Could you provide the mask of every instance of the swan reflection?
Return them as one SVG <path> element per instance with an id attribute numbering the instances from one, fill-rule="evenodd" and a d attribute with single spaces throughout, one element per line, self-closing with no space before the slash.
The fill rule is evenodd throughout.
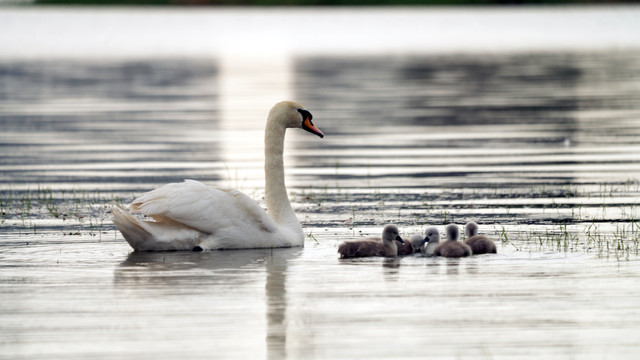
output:
<path id="1" fill-rule="evenodd" d="M 287 248 L 283 249 L 266 249 L 196 252 L 131 252 L 115 271 L 114 282 L 116 289 L 126 292 L 129 297 L 136 292 L 147 293 L 152 292 L 171 300 L 173 295 L 200 297 L 199 301 L 214 309 L 219 302 L 220 310 L 241 307 L 235 310 L 248 316 L 252 310 L 263 311 L 266 320 L 263 338 L 266 342 L 266 359 L 280 359 L 286 357 L 287 330 L 287 274 L 289 262 L 299 257 L 304 250 L 300 248 Z M 238 322 L 244 330 L 242 334 L 226 334 L 226 336 L 246 336 L 246 331 L 254 332 L 262 330 L 261 322 L 240 324 L 242 319 L 231 318 L 226 321 Z M 161 309 L 159 316 L 169 316 L 174 309 Z M 198 317 L 204 316 L 196 308 Z M 211 322 L 221 321 L 212 317 Z M 262 303 L 259 299 L 264 299 L 264 308 Z M 256 321 L 255 317 L 251 317 L 251 321 Z M 219 338 L 211 342 L 220 342 Z"/>

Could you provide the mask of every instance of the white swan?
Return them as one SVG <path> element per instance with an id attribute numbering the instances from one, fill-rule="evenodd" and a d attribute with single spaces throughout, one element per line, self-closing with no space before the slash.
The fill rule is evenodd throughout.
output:
<path id="1" fill-rule="evenodd" d="M 268 214 L 253 200 L 238 190 L 207 186 L 194 180 L 168 184 L 140 196 L 129 205 L 131 212 L 144 214 L 154 221 L 145 221 L 137 219 L 125 208 L 118 204 L 113 209 L 114 223 L 134 250 L 144 251 L 238 249 L 303 246 L 304 239 L 302 228 L 290 204 L 284 180 L 283 150 L 286 128 L 301 128 L 323 138 L 324 134 L 312 124 L 312 115 L 297 102 L 283 101 L 273 106 L 269 113 L 265 131 L 265 197 Z"/>

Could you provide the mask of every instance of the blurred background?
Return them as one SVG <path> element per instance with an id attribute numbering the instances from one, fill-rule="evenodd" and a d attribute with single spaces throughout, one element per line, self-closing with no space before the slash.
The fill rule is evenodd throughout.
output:
<path id="1" fill-rule="evenodd" d="M 633 3 L 638 2 L 633 0 L 0 0 L 0 4 L 56 4 L 79 5 L 149 5 L 200 6 L 206 5 L 221 6 L 401 6 L 438 5 L 442 6 L 457 5 L 507 5 L 530 4 L 546 5 L 559 4 L 600 4 Z"/>
<path id="2" fill-rule="evenodd" d="M 640 351 L 638 310 L 640 262 L 640 5 L 603 1 L 360 1 L 356 0 L 156 1 L 0 1 L 0 78 L 0 358 L 17 359 L 196 359 L 216 357 L 228 359 L 380 358 L 539 359 L 635 359 Z M 311 112 L 324 140 L 296 130 L 288 131 L 285 158 L 288 193 L 305 233 L 305 249 L 143 254 L 133 252 L 111 221 L 112 202 L 128 203 L 143 192 L 187 178 L 242 190 L 264 206 L 263 134 L 268 108 L 281 99 L 299 100 Z M 423 233 L 426 227 L 473 220 L 498 243 L 499 254 L 452 261 L 410 256 L 401 259 L 338 261 L 335 246 L 343 240 L 378 234 L 385 223 L 397 223 L 404 237 Z M 368 5 L 439 5 L 435 6 L 372 6 Z"/>

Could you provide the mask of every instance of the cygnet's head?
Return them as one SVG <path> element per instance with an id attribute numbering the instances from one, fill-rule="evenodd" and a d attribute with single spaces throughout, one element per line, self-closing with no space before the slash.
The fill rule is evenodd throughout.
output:
<path id="1" fill-rule="evenodd" d="M 440 238 L 439 231 L 434 227 L 426 228 L 424 242 L 427 243 L 435 243 L 439 242 Z"/>
<path id="2" fill-rule="evenodd" d="M 400 237 L 398 228 L 395 224 L 390 224 L 385 226 L 382 233 L 382 237 L 383 241 L 389 242 L 398 241 L 401 243 L 404 243 L 404 240 Z"/>
<path id="3" fill-rule="evenodd" d="M 478 225 L 474 222 L 468 222 L 465 226 L 465 235 L 468 237 L 474 236 L 478 235 Z"/>
<path id="4" fill-rule="evenodd" d="M 269 113 L 269 122 L 274 122 L 282 123 L 285 128 L 301 128 L 322 138 L 324 136 L 323 132 L 314 125 L 312 121 L 313 115 L 299 103 L 292 101 L 281 101 L 272 107 Z"/>
<path id="5" fill-rule="evenodd" d="M 457 241 L 459 236 L 459 229 L 457 225 L 453 224 L 450 224 L 446 226 L 446 229 L 447 239 L 453 241 Z"/>
<path id="6" fill-rule="evenodd" d="M 425 242 L 423 237 L 419 235 L 413 235 L 410 239 L 409 241 L 412 247 L 415 252 L 421 252 L 423 248 Z"/>

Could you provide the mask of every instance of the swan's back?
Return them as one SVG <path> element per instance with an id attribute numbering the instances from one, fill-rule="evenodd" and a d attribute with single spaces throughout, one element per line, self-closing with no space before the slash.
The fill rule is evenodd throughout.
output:
<path id="1" fill-rule="evenodd" d="M 155 221 L 142 221 L 131 215 L 127 209 L 118 204 L 112 208 L 114 223 L 123 235 L 125 239 L 135 251 L 169 251 L 193 249 L 200 243 L 205 234 L 195 229 L 190 228 L 165 218 L 159 218 Z"/>
<path id="2" fill-rule="evenodd" d="M 303 233 L 280 228 L 264 211 L 257 203 L 243 193 L 236 190 L 205 186 L 201 183 L 193 180 L 186 180 L 181 183 L 171 183 L 146 193 L 134 200 L 130 206 L 131 212 L 144 214 L 155 221 L 140 221 L 122 209 L 114 210 L 114 222 L 125 238 L 135 250 L 154 250 L 158 251 L 171 250 L 190 250 L 197 246 L 205 250 L 222 249 L 262 248 L 300 246 L 304 240 Z"/>
<path id="3" fill-rule="evenodd" d="M 241 192 L 233 189 L 207 186 L 195 180 L 186 180 L 181 183 L 171 183 L 144 194 L 133 201 L 129 208 L 135 213 L 140 213 L 154 218 L 165 217 L 205 233 L 212 234 L 220 231 L 231 224 L 243 224 L 248 227 L 253 226 L 258 227 L 268 232 L 272 232 L 277 229 L 277 225 L 264 211 L 256 202 Z"/>

